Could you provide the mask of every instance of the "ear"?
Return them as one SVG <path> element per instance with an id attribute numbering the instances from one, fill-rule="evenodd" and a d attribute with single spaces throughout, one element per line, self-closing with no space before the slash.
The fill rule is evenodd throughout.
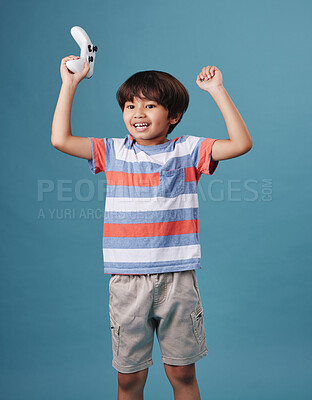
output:
<path id="1" fill-rule="evenodd" d="M 174 118 L 170 118 L 170 124 L 174 124 L 173 125 L 177 123 L 181 117 L 182 114 L 180 113 Z"/>

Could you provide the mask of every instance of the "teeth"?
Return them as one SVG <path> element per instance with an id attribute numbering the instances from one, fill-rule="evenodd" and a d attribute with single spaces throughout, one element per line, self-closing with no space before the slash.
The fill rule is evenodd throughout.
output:
<path id="1" fill-rule="evenodd" d="M 149 126 L 148 125 L 147 123 L 138 123 L 134 125 L 136 126 L 135 127 Z"/>

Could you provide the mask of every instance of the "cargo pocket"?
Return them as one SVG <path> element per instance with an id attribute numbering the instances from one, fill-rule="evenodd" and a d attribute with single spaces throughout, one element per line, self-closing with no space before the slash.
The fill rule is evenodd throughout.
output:
<path id="1" fill-rule="evenodd" d="M 160 196 L 165 197 L 174 197 L 184 193 L 185 175 L 184 168 L 180 168 L 178 169 L 168 170 L 159 172 L 160 188 Z"/>
<path id="2" fill-rule="evenodd" d="M 112 346 L 113 354 L 117 356 L 119 352 L 120 334 L 120 325 L 115 321 L 110 312 L 110 325 L 112 337 Z"/>
<path id="3" fill-rule="evenodd" d="M 191 317 L 193 325 L 193 331 L 198 343 L 200 344 L 204 341 L 205 337 L 204 323 L 203 316 L 203 309 L 201 304 L 199 303 L 195 309 L 191 314 Z"/>

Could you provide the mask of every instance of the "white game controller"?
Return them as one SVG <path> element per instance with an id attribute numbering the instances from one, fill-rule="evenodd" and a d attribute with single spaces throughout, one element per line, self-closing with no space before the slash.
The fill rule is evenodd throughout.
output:
<path id="1" fill-rule="evenodd" d="M 89 71 L 85 78 L 91 78 L 93 74 L 94 67 L 95 57 L 97 50 L 97 46 L 94 46 L 86 32 L 82 28 L 78 26 L 71 27 L 71 34 L 74 39 L 80 47 L 81 51 L 80 55 L 80 59 L 76 60 L 71 60 L 66 62 L 66 65 L 69 70 L 74 73 L 81 72 L 83 69 L 85 62 L 88 61 L 90 67 Z"/>

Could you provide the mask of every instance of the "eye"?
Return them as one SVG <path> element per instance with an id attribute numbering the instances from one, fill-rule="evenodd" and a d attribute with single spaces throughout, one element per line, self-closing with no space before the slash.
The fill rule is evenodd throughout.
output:
<path id="1" fill-rule="evenodd" d="M 130 105 L 126 106 L 126 108 L 133 109 L 134 107 L 134 105 Z"/>
<path id="2" fill-rule="evenodd" d="M 156 106 L 152 104 L 148 104 L 147 107 L 148 108 L 152 108 L 156 107 Z"/>

